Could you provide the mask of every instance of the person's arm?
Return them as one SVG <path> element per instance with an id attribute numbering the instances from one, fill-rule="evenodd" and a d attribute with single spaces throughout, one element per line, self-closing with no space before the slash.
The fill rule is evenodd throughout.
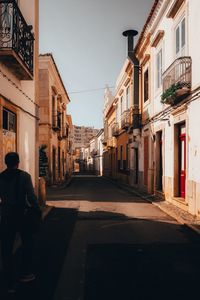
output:
<path id="1" fill-rule="evenodd" d="M 38 200 L 35 194 L 33 186 L 32 181 L 30 174 L 27 173 L 26 176 L 26 190 L 27 200 L 29 204 L 33 207 L 37 209 L 40 209 Z"/>

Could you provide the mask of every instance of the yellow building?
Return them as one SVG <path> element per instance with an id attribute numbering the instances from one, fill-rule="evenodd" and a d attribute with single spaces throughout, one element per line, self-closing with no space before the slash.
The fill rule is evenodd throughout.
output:
<path id="1" fill-rule="evenodd" d="M 69 165 L 67 165 L 69 160 L 69 127 L 72 127 L 70 117 L 67 117 L 67 106 L 70 100 L 57 67 L 52 54 L 44 54 L 39 56 L 39 102 L 40 106 L 39 113 L 40 118 L 39 125 L 39 143 L 46 146 L 46 153 L 48 158 L 47 177 L 47 182 L 51 184 L 56 184 L 62 182 L 69 171 Z"/>

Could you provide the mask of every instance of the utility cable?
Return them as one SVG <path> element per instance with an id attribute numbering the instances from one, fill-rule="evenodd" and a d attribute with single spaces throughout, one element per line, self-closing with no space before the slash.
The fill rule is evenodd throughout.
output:
<path id="1" fill-rule="evenodd" d="M 0 74 L 1 74 L 3 78 L 7 78 L 5 79 L 10 83 L 18 90 L 19 90 L 20 93 L 24 95 L 22 96 L 24 96 L 38 108 L 39 108 L 38 104 L 35 103 L 34 100 L 29 97 L 17 84 L 13 81 L 0 69 Z"/>
<path id="2" fill-rule="evenodd" d="M 93 89 L 83 90 L 70 92 L 67 94 L 73 94 L 84 93 L 97 92 L 95 91 L 105 90 L 107 88 L 112 89 L 116 87 L 113 86 L 110 86 L 106 87 Z"/>

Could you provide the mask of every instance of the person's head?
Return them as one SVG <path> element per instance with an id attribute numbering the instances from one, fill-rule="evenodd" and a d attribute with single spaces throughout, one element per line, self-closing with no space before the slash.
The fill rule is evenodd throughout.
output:
<path id="1" fill-rule="evenodd" d="M 6 154 L 5 157 L 5 163 L 7 166 L 7 168 L 12 169 L 18 168 L 19 162 L 20 162 L 18 153 L 14 152 L 10 152 Z"/>

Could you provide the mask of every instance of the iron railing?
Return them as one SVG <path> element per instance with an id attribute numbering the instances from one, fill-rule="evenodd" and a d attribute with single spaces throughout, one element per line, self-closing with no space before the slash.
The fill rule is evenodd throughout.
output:
<path id="1" fill-rule="evenodd" d="M 112 136 L 118 136 L 119 134 L 119 125 L 117 122 L 113 124 L 112 129 Z"/>
<path id="2" fill-rule="evenodd" d="M 52 128 L 56 131 L 62 130 L 61 129 L 61 113 L 56 111 L 52 111 Z"/>
<path id="3" fill-rule="evenodd" d="M 63 138 L 67 138 L 69 134 L 68 126 L 66 124 L 64 127 L 63 125 L 62 132 L 62 136 Z"/>
<path id="4" fill-rule="evenodd" d="M 130 110 L 125 110 L 127 111 L 124 111 L 121 117 L 121 128 L 128 128 L 131 124 L 131 117 Z"/>
<path id="5" fill-rule="evenodd" d="M 113 137 L 109 138 L 108 137 L 107 147 L 113 148 L 114 146 L 115 148 L 115 138 Z"/>
<path id="6" fill-rule="evenodd" d="M 0 50 L 13 50 L 21 59 L 32 75 L 33 73 L 33 61 L 34 43 L 34 39 L 33 35 L 31 31 L 32 26 L 28 26 L 15 0 L 1 0 L 0 3 Z"/>
<path id="7" fill-rule="evenodd" d="M 186 56 L 184 57 L 180 57 L 175 60 L 163 74 L 162 76 L 163 80 L 163 93 L 173 85 L 180 84 L 190 89 L 191 87 L 191 70 L 192 64 L 191 57 Z"/>

